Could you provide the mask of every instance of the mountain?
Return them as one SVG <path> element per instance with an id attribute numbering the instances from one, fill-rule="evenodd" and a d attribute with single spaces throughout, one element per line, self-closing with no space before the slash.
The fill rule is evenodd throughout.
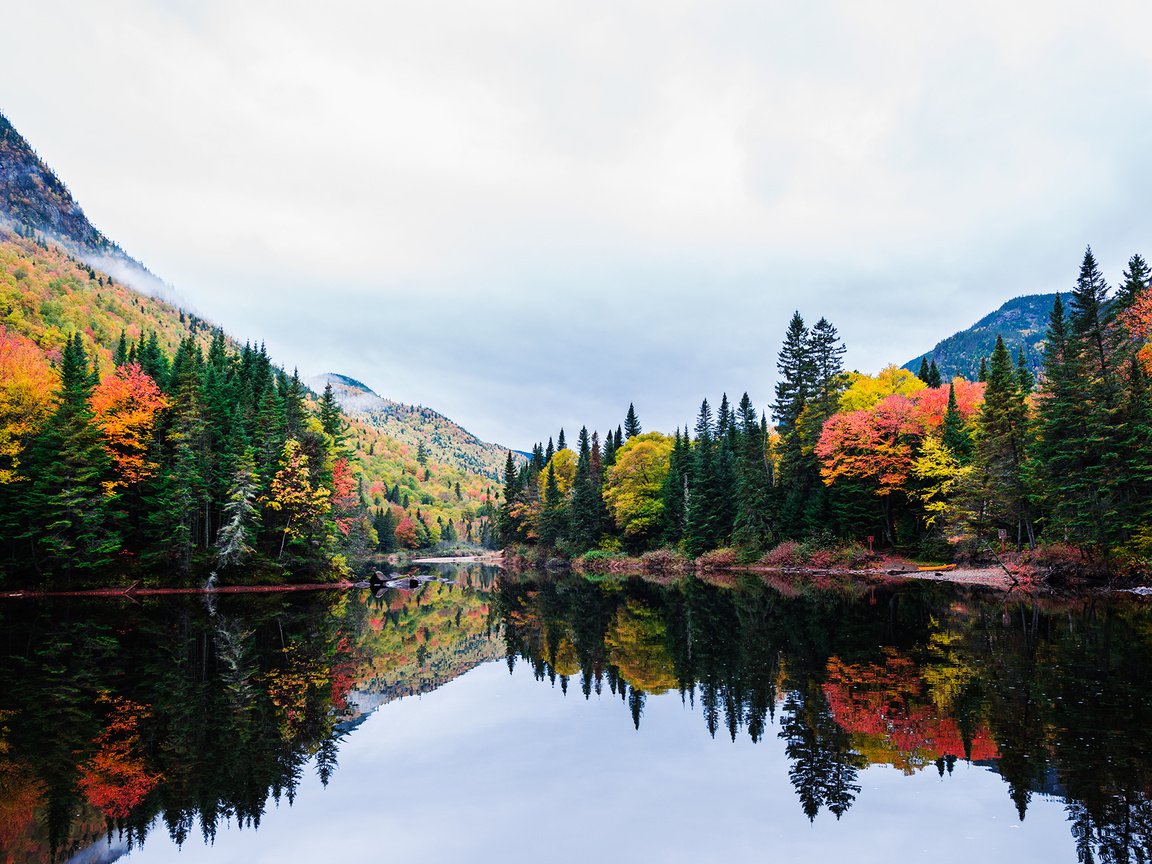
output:
<path id="1" fill-rule="evenodd" d="M 341 407 L 346 413 L 395 440 L 408 445 L 415 452 L 422 442 L 431 461 L 453 466 L 462 471 L 483 475 L 495 481 L 502 480 L 508 449 L 500 445 L 484 442 L 445 416 L 427 407 L 402 404 L 380 396 L 364 383 L 338 373 L 327 373 L 310 379 L 307 384 L 319 393 L 329 383 Z"/>
<path id="2" fill-rule="evenodd" d="M 172 297 L 171 288 L 92 225 L 66 186 L 44 162 L 4 115 L 0 112 L 0 218 L 24 236 L 34 238 L 38 236 L 51 240 L 85 263 L 117 278 L 144 293 Z"/>
<path id="3" fill-rule="evenodd" d="M 1049 318 L 1057 294 L 1036 294 L 1014 298 L 970 327 L 946 338 L 925 354 L 919 355 L 906 363 L 903 367 L 915 373 L 919 370 L 922 359 L 935 360 L 939 370 L 946 380 L 957 375 L 973 380 L 978 376 L 981 359 L 991 356 L 998 335 L 1002 336 L 1014 358 L 1019 347 L 1023 345 L 1027 361 L 1035 372 L 1041 367 L 1043 347 Z"/>

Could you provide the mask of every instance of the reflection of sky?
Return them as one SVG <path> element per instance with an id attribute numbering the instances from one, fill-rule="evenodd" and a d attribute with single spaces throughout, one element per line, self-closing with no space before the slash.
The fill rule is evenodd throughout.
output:
<path id="1" fill-rule="evenodd" d="M 178 851 L 159 822 L 143 848 L 128 857 L 132 862 L 311 862 L 358 859 L 369 853 L 376 861 L 632 861 L 689 862 L 734 861 L 971 862 L 1076 861 L 1072 840 L 1061 803 L 1034 796 L 1025 821 L 1019 823 L 1005 783 L 992 772 L 959 761 L 952 775 L 940 778 L 933 766 L 911 777 L 883 765 L 861 771 L 857 801 L 839 822 L 825 810 L 810 825 L 790 783 L 783 743 L 772 729 L 758 745 L 742 733 L 733 744 L 723 730 L 710 739 L 699 710 L 682 704 L 677 693 L 648 699 L 638 733 L 625 704 L 608 692 L 586 701 L 575 687 L 568 694 L 533 679 L 530 669 L 520 663 L 511 677 L 502 662 L 483 665 L 431 694 L 388 704 L 372 716 L 341 745 L 338 767 L 325 791 L 314 775 L 303 779 L 294 805 L 270 806 L 258 830 L 221 830 L 210 848 L 194 833 Z"/>

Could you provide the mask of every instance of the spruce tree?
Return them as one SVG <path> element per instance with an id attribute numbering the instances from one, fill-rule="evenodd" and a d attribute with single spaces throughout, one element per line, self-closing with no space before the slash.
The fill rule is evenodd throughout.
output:
<path id="1" fill-rule="evenodd" d="M 567 449 L 566 439 L 565 436 L 565 432 L 563 428 L 561 428 L 557 439 L 556 450 L 561 451 Z"/>
<path id="2" fill-rule="evenodd" d="M 921 361 L 917 375 L 918 379 L 927 384 L 930 382 L 930 369 L 928 363 L 928 357 L 924 356 Z"/>
<path id="3" fill-rule="evenodd" d="M 114 365 L 118 368 L 125 365 L 128 361 L 129 349 L 127 341 L 126 333 L 122 328 L 114 355 Z"/>
<path id="4" fill-rule="evenodd" d="M 671 546 L 678 544 L 684 535 L 686 521 L 688 490 L 688 476 L 690 450 L 687 439 L 687 432 L 683 437 L 678 426 L 675 433 L 673 449 L 670 456 L 669 469 L 662 486 L 661 539 L 664 544 Z"/>
<path id="5" fill-rule="evenodd" d="M 598 500 L 600 496 L 592 474 L 592 446 L 586 426 L 582 428 L 579 436 L 577 469 L 572 488 L 572 498 L 570 506 L 570 525 L 569 536 L 578 551 L 585 551 L 596 544 L 600 533 L 600 511 Z"/>
<path id="6" fill-rule="evenodd" d="M 319 402 L 318 417 L 325 433 L 338 443 L 343 439 L 346 431 L 346 424 L 343 417 L 343 413 L 335 397 L 331 382 L 327 382 Z"/>
<path id="7" fill-rule="evenodd" d="M 942 386 L 942 376 L 937 366 L 935 359 L 933 358 L 930 364 L 926 381 L 929 387 L 934 388 Z"/>
<path id="8" fill-rule="evenodd" d="M 950 383 L 948 402 L 942 426 L 942 442 L 962 466 L 970 462 L 972 454 L 972 444 L 970 431 L 959 410 L 956 396 L 954 383 Z"/>
<path id="9" fill-rule="evenodd" d="M 114 497 L 106 494 L 104 483 L 109 478 L 110 462 L 95 424 L 89 401 L 97 377 L 79 334 L 73 334 L 65 343 L 60 364 L 61 382 L 58 405 L 50 420 L 29 448 L 28 474 L 31 479 L 25 501 L 27 533 L 50 570 L 65 574 L 95 570 L 107 565 L 120 546 L 120 539 L 113 523 Z"/>
<path id="10" fill-rule="evenodd" d="M 742 548 L 755 552 L 766 551 L 776 537 L 775 520 L 775 502 L 766 451 L 767 431 L 757 419 L 757 414 L 747 393 L 743 394 L 737 413 L 740 446 L 736 492 L 736 509 L 732 540 Z"/>
<path id="11" fill-rule="evenodd" d="M 624 431 L 627 439 L 631 439 L 637 435 L 641 434 L 642 428 L 635 410 L 634 405 L 630 402 L 624 425 Z"/>
<path id="12" fill-rule="evenodd" d="M 1116 315 L 1130 307 L 1140 295 L 1147 291 L 1152 283 L 1152 271 L 1140 254 L 1134 254 L 1130 259 L 1126 269 L 1122 274 L 1123 281 L 1118 287 L 1109 311 L 1112 316 Z"/>
<path id="13" fill-rule="evenodd" d="M 540 543 L 547 547 L 554 546 L 563 534 L 565 520 L 564 503 L 555 474 L 555 465 L 550 463 L 546 471 L 542 495 L 542 506 L 539 529 L 539 535 Z"/>
<path id="14" fill-rule="evenodd" d="M 974 520 L 979 531 L 992 527 L 1004 527 L 1014 534 L 1018 546 L 1035 544 L 1025 476 L 1026 445 L 1029 437 L 1027 409 L 1013 362 L 1002 338 L 998 337 L 989 365 L 987 386 L 979 421 L 979 436 L 976 450 L 977 480 L 981 503 Z"/>

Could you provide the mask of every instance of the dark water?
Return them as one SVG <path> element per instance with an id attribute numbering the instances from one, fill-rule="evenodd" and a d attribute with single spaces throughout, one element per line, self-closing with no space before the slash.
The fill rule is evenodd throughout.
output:
<path id="1" fill-rule="evenodd" d="M 572 576 L 504 576 L 472 567 L 453 585 L 431 583 L 410 591 L 177 598 L 8 602 L 0 606 L 0 862 L 109 860 L 207 862 L 367 860 L 620 861 L 1147 861 L 1152 824 L 1152 604 L 1136 597 L 1065 600 L 1014 598 L 937 583 L 799 585 L 756 578 L 659 584 L 636 579 L 595 582 Z"/>

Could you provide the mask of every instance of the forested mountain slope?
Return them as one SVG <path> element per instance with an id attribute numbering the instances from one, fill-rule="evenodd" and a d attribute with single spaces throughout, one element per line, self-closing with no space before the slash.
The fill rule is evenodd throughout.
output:
<path id="1" fill-rule="evenodd" d="M 941 375 L 947 380 L 957 375 L 973 380 L 977 378 L 981 362 L 991 356 L 998 336 L 1002 336 L 1012 355 L 1022 346 L 1028 363 L 1034 371 L 1041 366 L 1043 346 L 1049 316 L 1056 298 L 1056 294 L 1037 294 L 1014 298 L 967 329 L 958 332 L 941 341 L 931 350 L 908 361 L 903 368 L 917 372 L 923 359 L 934 360 Z"/>
<path id="2" fill-rule="evenodd" d="M 484 442 L 445 416 L 427 407 L 403 404 L 381 397 L 364 383 L 337 373 L 328 373 L 311 379 L 308 384 L 319 393 L 329 383 L 342 409 L 368 426 L 379 430 L 386 435 L 415 449 L 422 443 L 430 459 L 465 471 L 482 475 L 494 481 L 501 481 L 508 450 L 500 445 Z"/>

